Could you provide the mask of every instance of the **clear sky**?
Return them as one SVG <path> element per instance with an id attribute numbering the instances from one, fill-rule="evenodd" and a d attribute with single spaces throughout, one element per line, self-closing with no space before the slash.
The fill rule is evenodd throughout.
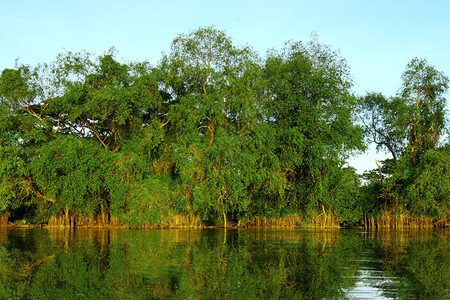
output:
<path id="1" fill-rule="evenodd" d="M 32 65 L 53 61 L 57 54 L 66 50 L 74 51 L 85 50 L 99 56 L 113 46 L 119 51 L 118 58 L 127 61 L 148 61 L 156 66 L 163 53 L 169 51 L 171 42 L 178 34 L 187 33 L 202 26 L 212 26 L 227 33 L 236 45 L 250 45 L 262 56 L 271 48 L 280 49 L 287 40 L 308 41 L 312 33 L 316 33 L 320 42 L 328 45 L 334 50 L 340 50 L 341 56 L 346 59 L 355 82 L 354 92 L 362 96 L 367 91 L 380 92 L 387 96 L 393 96 L 401 85 L 400 77 L 409 61 L 415 57 L 425 58 L 439 70 L 450 77 L 450 0 L 371 0 L 293 0 L 261 1 L 231 0 L 224 1 L 204 0 L 179 1 L 169 0 L 149 1 L 117 0 L 54 0 L 0 0 L 0 71 L 6 68 L 13 68 L 17 57 L 21 63 Z M 383 153 L 377 153 L 372 150 L 351 160 L 350 164 L 356 167 L 359 172 L 376 167 L 374 159 L 384 159 Z"/>

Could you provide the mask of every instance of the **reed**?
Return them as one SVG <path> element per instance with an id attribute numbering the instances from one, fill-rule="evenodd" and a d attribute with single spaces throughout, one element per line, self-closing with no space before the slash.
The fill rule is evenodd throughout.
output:
<path id="1" fill-rule="evenodd" d="M 339 216 L 331 212 L 324 212 L 312 217 L 306 217 L 296 214 L 280 217 L 263 217 L 257 216 L 245 221 L 239 221 L 236 227 L 241 228 L 276 228 L 283 229 L 306 228 L 316 228 L 321 229 L 340 228 L 340 220 Z M 446 216 L 439 219 L 434 219 L 427 216 L 412 216 L 407 213 L 395 212 L 388 211 L 376 217 L 364 217 L 362 224 L 365 228 L 371 230 L 380 228 L 398 230 L 404 228 L 411 228 L 415 229 L 426 228 L 445 228 L 449 226 L 450 217 Z M 71 213 L 62 212 L 64 213 L 52 217 L 48 222 L 47 227 L 100 227 L 117 228 L 129 227 L 117 218 L 109 214 L 102 214 L 91 216 L 82 216 Z M 142 229 L 167 228 L 187 229 L 194 228 L 203 228 L 205 225 L 198 215 L 180 214 L 174 213 L 163 218 L 164 222 L 160 224 L 146 224 L 131 227 Z M 4 213 L 0 215 L 0 225 L 8 225 L 8 214 Z"/>
<path id="2" fill-rule="evenodd" d="M 172 228 L 199 228 L 203 227 L 203 222 L 202 224 L 200 217 L 197 215 L 190 216 L 192 215 L 173 214 L 175 215 L 169 220 L 167 227 Z"/>
<path id="3" fill-rule="evenodd" d="M 281 218 L 263 217 L 256 216 L 248 221 L 241 221 L 238 223 L 238 227 L 243 228 L 295 228 L 299 227 L 299 224 L 304 220 L 298 216 L 286 216 Z"/>
<path id="4" fill-rule="evenodd" d="M 174 214 L 173 216 L 165 218 L 166 222 L 161 224 L 146 224 L 134 226 L 128 226 L 112 215 L 108 214 L 100 214 L 92 216 L 85 216 L 69 213 L 70 214 L 57 215 L 50 218 L 46 226 L 50 228 L 61 227 L 67 228 L 74 227 L 87 227 L 92 228 L 96 227 L 101 228 L 105 227 L 112 228 L 124 228 L 122 227 L 141 229 L 168 228 L 199 228 L 204 227 L 199 216 L 197 215 L 189 216 L 191 215 Z"/>
<path id="5" fill-rule="evenodd" d="M 5 226 L 0 226 L 0 244 L 7 244 L 9 241 L 8 232 L 8 228 Z"/>
<path id="6" fill-rule="evenodd" d="M 51 228 L 56 227 L 124 227 L 124 224 L 114 217 L 108 214 L 106 217 L 103 214 L 91 216 L 84 216 L 71 213 L 67 215 L 59 215 L 51 217 L 46 225 Z"/>
<path id="7" fill-rule="evenodd" d="M 382 216 L 365 218 L 364 227 L 371 229 L 383 228 L 384 229 L 392 229 L 413 228 L 417 229 L 424 228 L 444 228 L 449 226 L 449 217 L 447 216 L 437 219 L 432 218 L 428 216 L 412 216 L 406 213 L 394 213 L 389 211 L 385 212 L 381 215 Z"/>
<path id="8" fill-rule="evenodd" d="M 64 215 L 65 216 L 56 215 L 58 216 L 52 216 L 49 220 L 47 225 L 49 226 L 47 227 L 74 227 L 75 225 L 74 218 L 70 216 L 68 217 Z"/>
<path id="9" fill-rule="evenodd" d="M 9 216 L 8 212 L 3 212 L 5 213 L 0 214 L 0 226 L 3 225 L 8 225 L 8 218 Z"/>
<path id="10" fill-rule="evenodd" d="M 321 214 L 315 217 L 307 218 L 302 217 L 298 215 L 292 215 L 281 217 L 276 218 L 272 217 L 261 217 L 257 216 L 250 220 L 245 222 L 239 222 L 238 227 L 243 228 L 284 228 L 288 229 L 299 228 L 340 228 L 339 217 L 331 213 L 327 214 Z"/>

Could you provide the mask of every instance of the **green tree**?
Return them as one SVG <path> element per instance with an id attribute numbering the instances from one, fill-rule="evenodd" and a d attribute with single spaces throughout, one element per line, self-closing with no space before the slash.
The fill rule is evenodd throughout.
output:
<path id="1" fill-rule="evenodd" d="M 4 69 L 0 78 L 0 180 L 1 184 L 0 193 L 1 198 L 0 211 L 17 208 L 27 202 L 32 196 L 44 197 L 35 188 L 29 172 L 29 167 L 33 160 L 39 153 L 39 147 L 51 139 L 53 135 L 51 125 L 42 115 L 43 108 L 41 104 L 42 96 L 42 89 L 36 84 L 37 76 L 36 70 L 24 65 L 18 65 L 16 69 Z"/>
<path id="2" fill-rule="evenodd" d="M 382 168 L 386 178 L 381 185 L 370 181 L 365 189 L 378 191 L 372 196 L 372 205 L 365 200 L 367 212 L 372 215 L 382 211 L 392 210 L 397 213 L 441 218 L 448 213 L 447 192 L 444 186 L 448 175 L 448 162 L 441 156 L 448 150 L 439 147 L 440 138 L 446 131 L 445 106 L 446 100 L 444 96 L 448 88 L 448 78 L 438 71 L 424 59 L 414 58 L 407 66 L 402 76 L 403 84 L 397 96 L 389 99 L 380 94 L 370 93 L 360 99 L 360 117 L 365 129 L 366 135 L 370 141 L 377 144 L 377 149 L 383 148 L 391 153 L 393 160 L 386 160 Z"/>
<path id="3" fill-rule="evenodd" d="M 264 97 L 262 90 L 261 71 L 257 57 L 248 47 L 240 48 L 233 45 L 230 38 L 223 32 L 210 27 L 201 28 L 186 35 L 181 35 L 173 40 L 171 53 L 164 57 L 160 65 L 161 81 L 166 93 L 170 96 L 167 102 L 171 103 L 168 115 L 169 125 L 168 133 L 172 138 L 170 145 L 171 158 L 176 166 L 175 176 L 180 180 L 186 200 L 187 213 L 201 213 L 206 219 L 208 215 L 222 215 L 225 227 L 227 223 L 227 214 L 234 210 L 244 210 L 248 204 L 246 192 L 250 184 L 255 180 L 256 172 L 241 155 L 251 161 L 254 154 L 247 152 L 250 148 L 245 145 L 254 136 L 262 116 L 261 102 Z"/>
<path id="4" fill-rule="evenodd" d="M 360 108 L 359 118 L 362 123 L 366 137 L 369 142 L 375 143 L 378 151 L 384 149 L 392 155 L 394 162 L 399 158 L 405 147 L 405 139 L 404 132 L 399 123 L 399 114 L 400 116 L 404 105 L 398 98 L 388 99 L 379 93 L 369 93 L 365 96 L 360 98 L 359 110 Z"/>
<path id="5" fill-rule="evenodd" d="M 35 159 L 30 167 L 31 176 L 36 187 L 45 197 L 47 201 L 44 205 L 44 215 L 39 217 L 44 218 L 39 221 L 46 221 L 52 216 L 59 215 L 59 212 L 63 211 L 66 217 L 65 222 L 69 226 L 69 213 L 72 212 L 80 216 L 88 216 L 92 217 L 95 214 L 100 214 L 100 207 L 107 207 L 106 198 L 107 192 L 108 178 L 111 173 L 112 157 L 103 149 L 97 147 L 94 141 L 80 139 L 76 139 L 72 136 L 59 135 L 56 139 L 41 147 L 39 157 Z M 49 202 L 52 202 L 51 206 L 45 205 Z"/>
<path id="6" fill-rule="evenodd" d="M 438 144 L 441 136 L 445 128 L 445 109 L 446 99 L 444 96 L 448 88 L 449 79 L 423 59 L 414 58 L 407 66 L 405 71 L 402 76 L 403 84 L 400 96 L 404 99 L 409 107 L 408 116 L 406 119 L 408 127 L 408 152 L 414 164 L 419 163 L 421 156 L 426 150 L 435 148 Z"/>
<path id="7" fill-rule="evenodd" d="M 93 138 L 105 148 L 114 151 L 119 150 L 122 142 L 131 136 L 134 131 L 140 131 L 142 126 L 150 125 L 154 119 L 158 120 L 161 101 L 157 85 L 151 74 L 151 67 L 147 64 L 121 64 L 114 59 L 114 52 L 108 53 L 94 61 L 85 53 L 69 53 L 60 55 L 57 60 L 50 68 L 51 72 L 56 75 L 51 78 L 54 86 L 58 88 L 61 94 L 47 99 L 45 103 L 48 107 L 48 115 L 56 126 L 58 131 L 64 134 L 71 134 L 84 139 Z"/>
<path id="8" fill-rule="evenodd" d="M 95 60 L 86 52 L 60 54 L 55 62 L 49 65 L 42 65 L 34 69 L 27 66 L 18 66 L 17 70 L 4 70 L 0 81 L 1 101 L 0 139 L 1 149 L 0 177 L 3 183 L 0 192 L 3 199 L 1 209 L 14 209 L 22 205 L 36 206 L 42 215 L 38 219 L 42 221 L 64 212 L 67 219 L 69 212 L 91 216 L 101 214 L 103 219 L 113 209 L 126 220 L 131 206 L 143 203 L 133 190 L 151 175 L 158 172 L 151 167 L 152 161 L 158 158 L 160 145 L 164 135 L 162 128 L 162 99 L 148 63 L 137 63 L 121 64 L 114 59 L 114 50 Z"/>
<path id="9" fill-rule="evenodd" d="M 344 60 L 335 52 L 313 39 L 309 44 L 295 43 L 288 43 L 282 51 L 271 53 L 265 62 L 265 75 L 268 83 L 267 92 L 269 96 L 267 122 L 276 129 L 276 147 L 275 152 L 280 161 L 281 169 L 288 183 L 286 191 L 287 204 L 302 212 L 311 213 L 331 209 L 331 203 L 324 203 L 326 191 L 326 181 L 331 169 L 342 167 L 344 161 L 352 151 L 364 149 L 361 129 L 354 124 L 352 114 L 356 106 L 356 100 L 350 93 L 352 82 L 350 78 L 349 69 Z M 326 202 L 339 201 L 336 197 Z"/>
<path id="10" fill-rule="evenodd" d="M 428 216 L 438 220 L 440 219 L 445 220 L 449 212 L 449 206 L 450 192 L 449 188 L 450 176 L 449 146 L 436 149 L 430 149 L 421 155 L 421 161 L 417 164 L 410 160 L 408 156 L 403 159 L 395 166 L 393 176 L 385 183 L 385 194 L 392 203 L 394 205 L 400 204 L 402 208 L 411 214 L 417 216 Z"/>

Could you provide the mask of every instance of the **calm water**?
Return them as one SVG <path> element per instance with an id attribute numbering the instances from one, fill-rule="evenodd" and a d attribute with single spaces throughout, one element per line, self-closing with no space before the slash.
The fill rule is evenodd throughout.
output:
<path id="1" fill-rule="evenodd" d="M 393 298 L 448 299 L 450 279 L 449 231 L 441 230 L 390 232 L 367 232 L 360 230 L 320 231 L 283 231 L 207 229 L 201 230 L 117 230 L 9 229 L 0 227 L 0 299 L 168 299 L 346 299 L 380 299 Z"/>

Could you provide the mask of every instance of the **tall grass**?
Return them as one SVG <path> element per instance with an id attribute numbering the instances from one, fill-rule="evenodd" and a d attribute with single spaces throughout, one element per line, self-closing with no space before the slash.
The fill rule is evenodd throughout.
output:
<path id="1" fill-rule="evenodd" d="M 293 215 L 275 218 L 271 217 L 261 217 L 257 216 L 250 220 L 245 222 L 239 222 L 237 227 L 258 228 L 290 228 L 288 229 L 297 228 L 340 228 L 339 219 L 340 218 L 330 213 L 328 214 L 322 214 L 316 217 L 307 218 L 297 215 Z"/>
<path id="2" fill-rule="evenodd" d="M 6 212 L 1 214 L 0 215 L 0 226 L 3 225 L 7 225 L 8 223 L 8 212 Z"/>
<path id="3" fill-rule="evenodd" d="M 413 216 L 404 213 L 400 213 L 384 212 L 381 216 L 375 217 L 371 217 L 365 218 L 364 227 L 371 229 L 381 228 L 390 229 L 415 228 L 432 228 L 436 227 L 440 228 L 449 226 L 449 219 L 447 216 L 439 219 L 435 219 L 427 216 Z"/>

